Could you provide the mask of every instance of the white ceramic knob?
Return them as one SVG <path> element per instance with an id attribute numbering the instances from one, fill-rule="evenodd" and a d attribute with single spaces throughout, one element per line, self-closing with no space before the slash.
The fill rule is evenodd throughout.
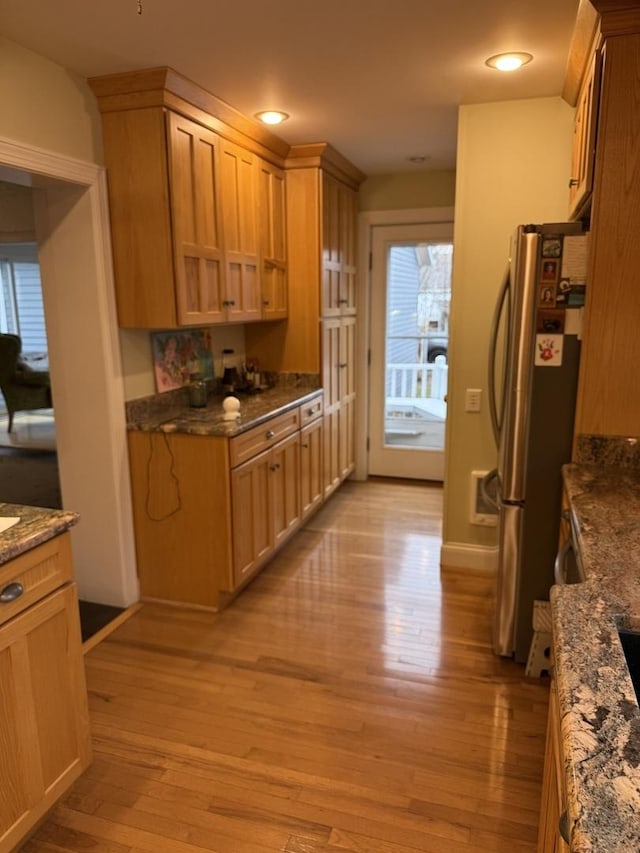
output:
<path id="1" fill-rule="evenodd" d="M 223 399 L 222 407 L 224 412 L 223 419 L 226 420 L 235 420 L 240 418 L 240 403 L 239 399 L 233 396 L 228 396 Z"/>

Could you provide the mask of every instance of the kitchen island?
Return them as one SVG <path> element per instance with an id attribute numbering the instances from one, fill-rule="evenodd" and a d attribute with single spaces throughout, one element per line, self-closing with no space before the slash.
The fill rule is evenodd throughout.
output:
<path id="1" fill-rule="evenodd" d="M 567 827 L 572 853 L 617 853 L 640 850 L 640 711 L 617 629 L 640 630 L 640 442 L 633 438 L 607 440 L 602 437 L 582 437 L 578 446 L 579 463 L 563 467 L 564 486 L 585 582 L 551 588 L 555 688 L 557 692 L 566 797 Z"/>
<path id="2" fill-rule="evenodd" d="M 91 761 L 91 746 L 77 595 L 73 575 L 69 529 L 79 521 L 77 513 L 4 503 L 0 503 L 0 520 L 5 523 L 19 519 L 0 534 L 0 682 L 2 686 L 0 708 L 0 853 L 12 853 Z"/>

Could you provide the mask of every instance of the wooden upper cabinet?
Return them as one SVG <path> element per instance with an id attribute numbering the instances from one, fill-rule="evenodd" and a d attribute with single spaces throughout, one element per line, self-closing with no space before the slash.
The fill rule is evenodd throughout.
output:
<path id="1" fill-rule="evenodd" d="M 126 327 L 173 327 L 178 322 L 175 292 L 169 178 L 166 153 L 167 145 L 164 109 L 157 109 L 108 113 L 103 116 L 104 155 L 107 173 L 115 283 L 119 325 Z"/>
<path id="2" fill-rule="evenodd" d="M 262 320 L 262 254 L 259 197 L 260 164 L 267 161 L 276 168 L 283 167 L 289 146 L 255 121 L 248 119 L 200 87 L 166 67 L 90 79 L 102 115 L 105 161 L 107 169 L 117 304 L 119 325 L 127 327 L 156 328 Z M 283 192 L 274 202 L 274 216 L 282 233 L 284 213 L 276 206 L 285 200 Z M 285 263 L 278 245 L 275 260 Z"/>
<path id="3" fill-rule="evenodd" d="M 569 182 L 569 219 L 581 218 L 590 203 L 593 186 L 598 108 L 600 85 L 601 53 L 594 50 L 579 93 L 576 109 L 572 150 L 571 176 Z"/>
<path id="4" fill-rule="evenodd" d="M 258 172 L 259 178 L 259 202 L 260 248 L 262 260 L 262 318 L 273 320 L 286 318 L 288 313 L 287 243 L 286 238 L 286 194 L 285 171 L 265 161 L 261 161 Z"/>
<path id="5" fill-rule="evenodd" d="M 322 183 L 323 242 L 322 255 L 322 315 L 327 317 L 356 313 L 356 250 L 357 192 L 324 172 Z"/>
<path id="6" fill-rule="evenodd" d="M 590 249 L 575 427 L 575 434 L 637 435 L 640 415 L 636 377 L 640 354 L 637 318 L 640 314 L 640 242 L 637 238 L 637 223 L 640 217 L 640 73 L 640 5 L 636 2 L 594 0 L 593 4 L 600 13 L 603 58 L 599 104 L 593 195 L 590 224 Z"/>
<path id="7" fill-rule="evenodd" d="M 220 201 L 220 141 L 217 135 L 193 122 L 173 113 L 167 113 L 170 187 L 178 323 L 184 325 L 219 322 L 225 319 L 225 257 L 222 247 Z"/>
<path id="8" fill-rule="evenodd" d="M 224 304 L 228 321 L 250 321 L 261 318 L 261 303 L 258 234 L 257 187 L 257 165 L 253 154 L 238 146 L 223 140 L 221 150 L 222 204 L 225 251 L 225 267 L 226 289 Z"/>

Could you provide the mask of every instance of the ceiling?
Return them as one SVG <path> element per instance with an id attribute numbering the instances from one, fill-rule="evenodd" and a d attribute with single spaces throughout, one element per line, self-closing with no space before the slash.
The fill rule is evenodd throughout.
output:
<path id="1" fill-rule="evenodd" d="M 85 77 L 168 65 L 249 116 L 262 109 L 281 108 L 292 117 L 275 132 L 289 143 L 329 141 L 367 175 L 416 170 L 454 168 L 458 105 L 512 99 L 560 95 L 563 85 L 571 35 L 579 0 L 313 0 L 55 0 L 0 0 L 0 34 Z M 514 50 L 532 52 L 535 60 L 516 73 L 504 74 L 486 67 L 483 60 L 496 53 Z M 426 158 L 413 164 L 408 158 Z"/>

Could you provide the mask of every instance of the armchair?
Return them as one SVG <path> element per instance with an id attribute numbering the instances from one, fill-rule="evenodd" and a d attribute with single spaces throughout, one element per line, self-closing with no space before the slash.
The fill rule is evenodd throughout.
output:
<path id="1" fill-rule="evenodd" d="M 7 431 L 11 433 L 13 422 L 13 416 L 16 411 L 29 411 L 52 407 L 52 402 L 49 372 L 34 370 L 21 359 L 21 341 L 20 336 L 4 333 L 0 335 L 0 387 L 8 412 L 8 426 Z"/>

